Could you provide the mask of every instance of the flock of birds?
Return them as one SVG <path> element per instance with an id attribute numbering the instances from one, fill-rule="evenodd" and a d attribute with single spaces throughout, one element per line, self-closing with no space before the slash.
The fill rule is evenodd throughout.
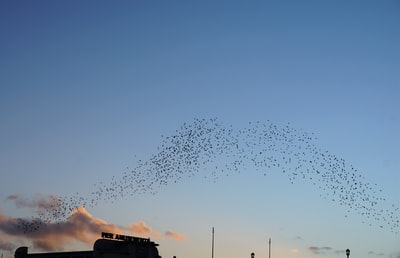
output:
<path id="1" fill-rule="evenodd" d="M 88 196 L 84 197 L 77 193 L 69 197 L 55 197 L 46 208 L 42 208 L 37 218 L 20 220 L 19 227 L 26 233 L 36 231 L 46 224 L 64 220 L 79 206 L 92 207 L 97 206 L 100 202 L 120 199 L 139 194 L 156 194 L 160 187 L 169 185 L 176 182 L 185 177 L 200 176 L 213 181 L 219 180 L 220 176 L 228 176 L 232 173 L 248 173 L 255 171 L 266 176 L 277 171 L 286 174 L 290 183 L 300 179 L 307 180 L 320 189 L 321 196 L 338 203 L 346 208 L 348 212 L 355 212 L 366 218 L 365 223 L 388 228 L 397 235 L 400 226 L 399 207 L 393 204 L 388 208 L 382 208 L 386 198 L 379 197 L 382 191 L 374 184 L 370 184 L 362 174 L 350 164 L 340 157 L 321 149 L 315 145 L 316 136 L 295 128 L 289 124 L 282 126 L 278 126 L 269 121 L 265 123 L 259 122 L 249 123 L 247 127 L 237 130 L 232 126 L 226 126 L 217 119 L 194 119 L 193 122 L 184 124 L 170 136 L 162 136 L 162 141 L 156 152 L 145 160 L 138 160 L 135 167 L 126 171 L 119 177 L 115 176 L 108 182 L 101 182 L 94 185 L 94 191 Z"/>

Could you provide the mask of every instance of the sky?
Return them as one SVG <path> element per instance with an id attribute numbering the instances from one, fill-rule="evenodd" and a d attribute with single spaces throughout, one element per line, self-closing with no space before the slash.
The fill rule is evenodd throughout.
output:
<path id="1" fill-rule="evenodd" d="M 214 227 L 214 258 L 244 258 L 254 252 L 257 257 L 268 257 L 269 249 L 273 258 L 344 257 L 348 247 L 353 258 L 400 258 L 400 252 L 400 175 L 400 85 L 400 1 L 393 1 L 139 1 L 44 1 L 0 1 L 0 252 L 4 258 L 13 257 L 16 247 L 28 246 L 30 252 L 90 250 L 102 231 L 150 238 L 157 243 L 161 257 L 202 258 L 211 257 L 212 231 Z"/>

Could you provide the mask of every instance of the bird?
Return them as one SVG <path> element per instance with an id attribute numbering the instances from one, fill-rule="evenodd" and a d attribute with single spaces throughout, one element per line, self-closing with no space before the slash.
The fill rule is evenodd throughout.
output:
<path id="1" fill-rule="evenodd" d="M 127 167 L 125 171 L 113 176 L 110 180 L 102 181 L 93 184 L 91 193 L 86 196 L 76 192 L 70 196 L 54 197 L 43 207 L 38 212 L 38 217 L 18 220 L 18 226 L 23 232 L 28 233 L 38 230 L 47 224 L 68 219 L 71 213 L 80 207 L 88 206 L 92 207 L 115 201 L 119 199 L 142 194 L 157 194 L 160 188 L 175 184 L 184 178 L 190 178 L 198 176 L 214 183 L 219 180 L 234 173 L 260 173 L 266 177 L 272 173 L 281 173 L 287 176 L 290 186 L 298 180 L 307 180 L 320 191 L 322 198 L 336 202 L 345 207 L 345 218 L 350 211 L 359 214 L 381 227 L 380 217 L 386 221 L 385 227 L 389 227 L 392 232 L 398 233 L 400 225 L 397 205 L 393 205 L 390 209 L 379 209 L 381 203 L 385 202 L 385 198 L 379 195 L 383 191 L 375 184 L 371 184 L 362 173 L 346 160 L 335 154 L 318 147 L 318 139 L 315 134 L 306 132 L 302 129 L 294 128 L 291 123 L 280 126 L 268 120 L 264 122 L 260 121 L 250 122 L 243 128 L 236 128 L 231 125 L 226 125 L 217 118 L 195 118 L 191 121 L 184 123 L 170 135 L 162 133 L 160 143 L 153 154 L 142 159 L 138 159 L 132 168 Z"/>

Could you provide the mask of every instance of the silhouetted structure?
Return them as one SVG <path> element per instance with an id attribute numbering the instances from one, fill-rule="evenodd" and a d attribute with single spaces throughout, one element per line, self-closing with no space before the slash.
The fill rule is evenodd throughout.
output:
<path id="1" fill-rule="evenodd" d="M 16 249 L 14 257 L 17 258 L 161 258 L 156 247 L 159 245 L 153 242 L 148 238 L 143 238 L 107 233 L 102 233 L 102 239 L 95 240 L 93 250 L 85 251 L 56 252 L 36 253 L 28 254 L 28 247 L 20 247 Z"/>

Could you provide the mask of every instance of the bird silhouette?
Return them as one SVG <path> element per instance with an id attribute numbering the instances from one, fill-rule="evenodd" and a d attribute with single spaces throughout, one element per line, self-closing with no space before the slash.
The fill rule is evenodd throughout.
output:
<path id="1" fill-rule="evenodd" d="M 381 191 L 376 184 L 371 185 L 362 174 L 344 159 L 338 156 L 320 148 L 316 145 L 317 139 L 314 135 L 292 127 L 290 123 L 283 126 L 279 126 L 269 121 L 264 122 L 249 122 L 246 128 L 235 129 L 232 125 L 226 126 L 216 118 L 210 119 L 195 119 L 189 123 L 185 123 L 176 130 L 174 134 L 167 136 L 161 135 L 161 142 L 156 151 L 146 159 L 137 161 L 134 167 L 125 171 L 118 176 L 113 176 L 108 182 L 101 181 L 93 185 L 93 190 L 89 196 L 82 196 L 76 193 L 68 197 L 55 197 L 51 200 L 51 204 L 41 208 L 37 218 L 26 220 L 20 219 L 18 225 L 25 234 L 38 230 L 49 222 L 53 223 L 64 220 L 79 206 L 93 207 L 105 202 L 113 202 L 122 198 L 127 198 L 140 194 L 157 194 L 159 189 L 178 182 L 182 179 L 198 176 L 215 182 L 223 176 L 228 176 L 234 173 L 250 172 L 255 171 L 267 177 L 270 173 L 279 171 L 287 176 L 291 185 L 297 180 L 306 180 L 319 189 L 321 197 L 338 203 L 346 208 L 345 218 L 350 211 L 362 215 L 365 219 L 364 224 L 371 220 L 375 222 L 368 224 L 383 227 L 387 227 L 393 232 L 397 234 L 399 230 L 399 207 L 393 205 L 388 209 L 379 208 L 386 199 L 380 196 Z"/>

